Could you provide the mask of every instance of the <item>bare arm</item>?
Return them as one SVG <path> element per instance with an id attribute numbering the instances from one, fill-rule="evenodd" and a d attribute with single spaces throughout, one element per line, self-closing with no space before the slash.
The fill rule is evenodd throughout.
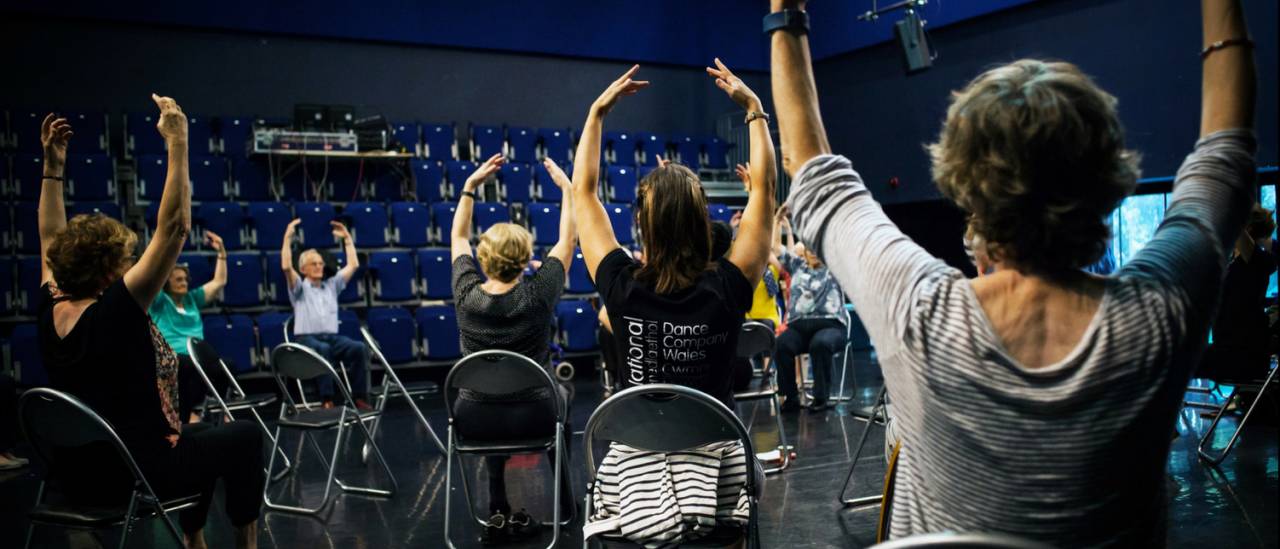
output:
<path id="1" fill-rule="evenodd" d="M 148 246 L 136 263 L 125 274 L 124 283 L 138 304 L 145 310 L 162 288 L 175 264 L 191 228 L 190 182 L 188 168 L 188 141 L 186 116 L 172 98 L 151 95 L 161 112 L 156 128 L 164 138 L 168 149 L 167 176 L 158 211 L 156 229 Z"/>
<path id="2" fill-rule="evenodd" d="M 65 206 L 63 201 L 64 183 L 61 179 L 64 175 L 66 154 L 68 141 L 73 134 L 70 124 L 64 118 L 55 118 L 51 112 L 43 120 L 41 128 L 41 141 L 44 153 L 43 170 L 38 208 L 38 233 L 40 246 L 41 284 L 49 283 L 52 279 L 52 273 L 47 264 L 47 250 L 53 238 L 66 224 Z"/>
<path id="3" fill-rule="evenodd" d="M 544 159 L 544 164 L 556 185 L 561 189 L 562 199 L 558 241 L 548 252 L 548 256 L 560 259 L 567 276 L 577 242 L 577 234 L 573 209 L 572 190 L 572 182 L 559 166 L 549 157 Z"/>
<path id="4" fill-rule="evenodd" d="M 631 95 L 648 86 L 650 82 L 631 80 L 640 67 L 635 65 L 618 79 L 611 83 L 591 106 L 580 138 L 576 154 L 572 182 L 574 196 L 573 205 L 574 216 L 578 226 L 583 255 L 590 276 L 594 281 L 597 267 L 607 254 L 620 247 L 598 195 L 600 152 L 604 118 L 620 96 Z"/>
<path id="5" fill-rule="evenodd" d="M 334 238 L 340 238 L 344 243 L 344 248 L 346 259 L 345 265 L 336 274 L 342 277 L 344 283 L 349 283 L 354 276 L 360 265 L 359 259 L 354 242 L 354 239 L 347 228 L 341 223 L 337 221 L 331 221 L 330 224 L 333 230 Z"/>
<path id="6" fill-rule="evenodd" d="M 1209 54 L 1202 64 L 1202 101 L 1201 138 L 1222 129 L 1253 128 L 1256 85 L 1255 67 L 1252 47 L 1237 45 L 1216 50 Z M 1206 47 L 1218 41 L 1249 38 L 1239 0 L 1202 0 L 1203 43 Z"/>
<path id="7" fill-rule="evenodd" d="M 771 59 L 772 89 L 780 136 L 784 170 L 791 176 L 810 159 L 818 155 L 831 153 L 820 113 L 807 36 L 779 30 L 772 35 Z M 804 10 L 806 2 L 802 0 L 771 0 L 772 11 L 777 12 L 784 8 Z"/>
<path id="8" fill-rule="evenodd" d="M 217 252 L 215 268 L 214 274 L 212 280 L 202 286 L 206 303 L 214 300 L 219 297 L 227 282 L 227 253 L 224 248 L 222 239 L 214 232 L 206 230 L 204 237 L 207 244 Z"/>
<path id="9" fill-rule="evenodd" d="M 286 228 L 285 233 L 282 238 L 281 261 L 281 268 L 290 292 L 300 281 L 300 276 L 295 269 L 292 262 L 292 250 L 291 246 L 297 227 L 301 221 L 300 219 L 293 219 Z"/>
<path id="10" fill-rule="evenodd" d="M 470 240 L 475 200 L 466 193 L 473 193 L 506 162 L 505 157 L 500 153 L 492 156 L 470 175 L 464 185 L 462 194 L 459 198 L 451 228 L 451 260 L 456 261 L 459 257 L 472 255 Z"/>
<path id="11" fill-rule="evenodd" d="M 767 119 L 760 117 L 749 122 L 750 160 L 748 167 L 749 177 L 748 202 L 744 209 L 736 238 L 729 253 L 729 260 L 743 272 L 752 287 L 759 283 L 768 261 L 772 236 L 772 222 L 775 206 L 776 162 L 772 139 L 769 131 Z M 716 69 L 707 68 L 707 73 L 716 78 L 716 85 L 726 92 L 736 103 L 749 113 L 763 112 L 763 107 L 758 97 L 744 82 L 730 71 L 719 59 L 715 59 Z"/>

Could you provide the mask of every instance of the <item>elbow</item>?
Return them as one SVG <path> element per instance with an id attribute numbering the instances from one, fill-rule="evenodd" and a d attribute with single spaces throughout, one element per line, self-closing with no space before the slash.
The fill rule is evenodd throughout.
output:
<path id="1" fill-rule="evenodd" d="M 176 216 L 178 219 L 169 219 L 161 222 L 157 229 L 157 235 L 165 239 L 169 243 L 181 247 L 188 237 L 191 231 L 191 219 L 187 216 Z"/>

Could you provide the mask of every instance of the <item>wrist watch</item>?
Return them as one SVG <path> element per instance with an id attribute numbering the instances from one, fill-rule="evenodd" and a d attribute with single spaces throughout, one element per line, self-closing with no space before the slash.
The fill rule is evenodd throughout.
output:
<path id="1" fill-rule="evenodd" d="M 766 15 L 763 19 L 763 30 L 764 34 L 769 35 L 778 30 L 785 30 L 799 34 L 808 34 L 809 30 L 809 19 L 807 13 L 801 10 L 787 9 L 786 9 Z"/>
<path id="2" fill-rule="evenodd" d="M 770 115 L 764 112 L 758 111 L 748 111 L 744 120 L 744 124 L 748 124 L 757 119 L 764 119 L 767 124 L 770 120 Z"/>

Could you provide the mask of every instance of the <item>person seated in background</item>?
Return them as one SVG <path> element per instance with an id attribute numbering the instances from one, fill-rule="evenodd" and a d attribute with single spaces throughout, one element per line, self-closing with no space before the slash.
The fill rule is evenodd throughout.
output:
<path id="1" fill-rule="evenodd" d="M 179 363 L 178 379 L 180 391 L 179 398 L 179 418 L 188 423 L 199 422 L 200 416 L 192 411 L 206 398 L 206 387 L 197 372 L 188 351 L 187 338 L 204 338 L 204 328 L 200 309 L 219 297 L 227 281 L 227 253 L 223 246 L 222 240 L 216 233 L 206 230 L 204 234 L 204 243 L 216 252 L 216 264 L 212 280 L 189 292 L 190 270 L 185 264 L 176 264 L 170 273 L 163 289 L 151 304 L 149 312 L 153 321 L 177 356 Z M 222 380 L 221 375 L 211 373 L 210 380 Z M 215 365 L 202 365 L 207 368 Z"/>
<path id="2" fill-rule="evenodd" d="M 995 267 L 995 273 L 972 280 L 907 237 L 886 215 L 847 157 L 832 154 L 823 126 L 804 28 L 792 25 L 772 34 L 772 79 L 785 169 L 793 176 L 789 200 L 798 237 L 827 264 L 858 310 L 878 354 L 901 441 L 889 515 L 892 538 L 944 531 L 1004 533 L 1059 547 L 1152 547 L 1166 544 L 1170 439 L 1186 387 L 1207 338 L 1232 245 L 1239 236 L 1255 191 L 1253 112 L 1256 77 L 1249 38 L 1239 0 L 1202 0 L 1202 60 L 1200 138 L 1179 169 L 1164 219 L 1149 242 L 1109 278 L 1081 271 L 1102 256 L 1111 234 L 1106 220 L 1137 184 L 1137 154 L 1126 148 L 1116 100 L 1073 64 L 1024 59 L 989 69 L 953 94 L 937 143 L 929 145 L 933 176 L 942 194 L 961 207 Z M 771 0 L 772 11 L 804 10 L 803 0 Z"/>
<path id="3" fill-rule="evenodd" d="M 42 290 L 37 312 L 38 345 L 53 388 L 73 394 L 110 423 L 161 500 L 199 494 L 198 504 L 179 513 L 187 548 L 206 548 L 203 532 L 217 479 L 224 480 L 226 512 L 236 531 L 236 547 L 251 548 L 257 545 L 257 524 L 265 480 L 261 432 L 249 421 L 213 426 L 207 423 L 182 425 L 179 410 L 178 358 L 147 313 L 168 279 L 191 228 L 186 117 L 172 98 L 152 96 L 160 111 L 157 128 L 165 140 L 168 157 L 167 175 L 158 210 L 156 231 L 140 257 L 134 255 L 138 236 L 117 220 L 98 214 L 77 216 L 67 221 L 62 197 L 67 143 L 73 132 L 68 122 L 51 114 L 42 122 L 41 139 L 44 152 L 43 180 L 38 208 Z M 124 470 L 104 468 L 104 463 L 119 463 L 113 448 L 92 445 L 49 457 L 60 488 L 72 501 L 108 505 L 122 505 L 134 487 L 133 475 Z"/>
<path id="4" fill-rule="evenodd" d="M 784 398 L 782 412 L 799 411 L 800 403 L 795 360 L 800 354 L 809 353 L 813 380 L 813 399 L 809 407 L 811 412 L 821 412 L 827 408 L 833 358 L 844 346 L 848 320 L 842 291 L 834 276 L 813 251 L 797 246 L 785 206 L 780 208 L 775 220 L 773 250 L 791 277 L 790 296 L 787 306 L 786 329 L 777 337 L 774 360 L 779 369 L 779 390 Z M 788 247 L 781 246 L 781 233 L 786 230 Z"/>
<path id="5" fill-rule="evenodd" d="M 781 325 L 781 310 L 778 304 L 781 288 L 779 278 L 783 267 L 771 250 L 768 259 L 768 264 L 759 283 L 755 287 L 751 308 L 745 316 L 747 320 L 761 323 L 776 331 Z M 753 363 L 758 359 L 753 358 L 749 361 L 742 359 L 735 367 L 734 391 L 742 391 L 748 388 L 754 373 Z M 750 172 L 746 165 L 737 164 L 734 171 L 744 185 L 744 191 L 750 194 Z M 732 217 L 729 224 L 732 229 L 736 231 L 741 221 L 742 212 L 738 211 Z M 763 369 L 767 367 L 771 357 L 763 357 L 764 363 L 757 366 Z"/>
<path id="6" fill-rule="evenodd" d="M 1266 296 L 1270 275 L 1277 270 L 1276 258 L 1270 250 L 1271 236 L 1276 226 L 1270 211 L 1255 203 L 1250 213 L 1248 221 L 1235 243 L 1223 283 L 1222 297 L 1212 328 L 1212 342 L 1205 351 L 1197 376 L 1218 380 L 1255 381 L 1264 378 L 1269 371 L 1272 334 L 1269 330 L 1269 320 L 1265 312 Z"/>
<path id="7" fill-rule="evenodd" d="M 578 145 L 573 176 L 574 214 L 579 227 L 584 262 L 606 308 L 620 354 L 629 358 L 639 354 L 655 358 L 646 362 L 627 358 L 619 375 L 623 387 L 657 383 L 679 384 L 702 391 L 733 409 L 733 367 L 739 333 L 752 301 L 752 291 L 761 277 L 768 259 L 776 169 L 767 116 L 756 94 L 717 59 L 715 68 L 706 69 L 723 91 L 747 113 L 753 186 L 741 222 L 739 234 L 725 257 L 712 258 L 712 231 L 704 188 L 695 172 L 675 163 L 660 165 L 642 179 L 637 189 L 636 218 L 645 262 L 634 261 L 618 242 L 598 193 L 601 141 L 604 118 L 620 97 L 636 93 L 649 82 L 632 80 L 640 66 L 634 66 L 608 87 L 590 107 Z M 599 504 L 590 523 L 608 529 L 610 524 L 627 523 L 629 507 L 618 506 L 622 493 L 658 488 L 669 477 L 621 480 L 612 464 L 622 463 L 628 451 L 613 445 L 602 464 L 594 497 Z M 708 450 L 721 465 L 721 472 L 732 476 L 692 475 L 704 484 L 722 489 L 710 495 L 717 502 L 716 517 L 733 523 L 747 498 L 740 493 L 748 473 L 742 445 L 730 442 Z M 708 526 L 674 518 L 688 501 L 676 501 L 677 505 L 664 508 L 652 527 L 627 534 L 630 541 L 676 543 L 702 535 Z M 678 462 L 682 457 L 674 454 L 667 457 Z M 640 485 L 622 486 L 639 479 Z"/>
<path id="8" fill-rule="evenodd" d="M 334 367 L 348 369 L 350 378 L 350 390 L 358 410 L 372 410 L 367 401 L 370 354 L 365 344 L 338 333 L 338 297 L 353 277 L 360 265 L 353 238 L 346 226 L 337 221 L 330 221 L 333 237 L 343 243 L 347 263 L 331 277 L 325 279 L 325 260 L 315 248 L 304 250 L 298 257 L 299 267 L 295 271 L 292 259 L 292 241 L 301 219 L 295 219 L 286 227 L 281 253 L 281 265 L 288 287 L 288 296 L 294 311 L 292 328 L 298 343 L 314 350 Z M 329 375 L 316 378 L 316 388 L 323 407 L 332 409 L 334 395 L 333 380 Z"/>
<path id="9" fill-rule="evenodd" d="M 564 288 L 577 241 L 569 179 L 549 157 L 543 163 L 562 193 L 561 215 L 558 241 L 549 251 L 533 276 L 524 281 L 522 275 L 532 256 L 533 236 L 522 226 L 510 223 L 496 223 L 481 235 L 473 257 L 471 245 L 472 221 L 477 189 L 507 161 L 500 153 L 486 160 L 465 182 L 451 227 L 452 284 L 463 356 L 495 348 L 522 354 L 551 371 L 550 342 L 553 336 L 555 309 Z M 557 383 L 558 394 L 543 393 L 491 394 L 461 388 L 455 407 L 455 429 L 466 438 L 476 440 L 512 440 L 554 435 L 557 406 L 569 407 L 569 391 Z M 481 541 L 488 544 L 536 533 L 536 524 L 523 509 L 513 513 L 506 494 L 505 465 L 509 456 L 485 456 L 489 482 L 489 508 L 491 515 L 481 534 Z M 564 456 L 561 480 L 561 517 L 571 517 L 575 501 L 569 480 L 568 456 Z M 548 451 L 548 462 L 555 464 L 555 450 Z"/>

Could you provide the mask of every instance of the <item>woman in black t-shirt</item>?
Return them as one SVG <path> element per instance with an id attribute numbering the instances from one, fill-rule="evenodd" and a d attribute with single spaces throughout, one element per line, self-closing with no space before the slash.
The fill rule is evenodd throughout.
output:
<path id="1" fill-rule="evenodd" d="M 452 283 L 463 355 L 494 348 L 519 353 L 548 368 L 554 310 L 561 295 L 576 243 L 568 176 L 549 158 L 543 164 L 563 191 L 558 242 L 547 252 L 545 261 L 532 277 L 522 282 L 522 274 L 532 255 L 532 236 L 521 226 L 509 223 L 494 224 L 481 235 L 474 258 L 470 244 L 473 207 L 477 198 L 475 191 L 507 161 L 497 153 L 482 164 L 466 181 L 456 210 L 451 233 L 452 261 Z M 543 392 L 512 394 L 491 394 L 461 389 L 455 404 L 455 427 L 464 437 L 475 440 L 515 440 L 553 434 L 546 429 L 553 425 L 556 407 L 562 399 L 567 408 L 567 395 Z M 512 524 L 516 534 L 531 533 L 532 519 L 522 511 L 512 514 L 505 490 L 505 456 L 486 456 L 488 474 L 491 516 L 481 535 L 483 543 L 500 542 L 508 530 L 503 525 Z M 562 475 L 562 517 L 574 503 L 567 470 Z M 554 463 L 554 453 L 550 453 L 549 462 Z"/>
<path id="2" fill-rule="evenodd" d="M 206 424 L 182 425 L 178 413 L 177 358 L 148 315 L 148 308 L 167 280 L 190 229 L 190 187 L 187 164 L 187 120 L 172 98 L 152 96 L 161 112 L 156 127 L 165 140 L 168 153 L 168 172 L 152 239 L 140 258 L 133 256 L 138 237 L 118 221 L 99 214 L 66 219 L 62 197 L 67 144 L 73 132 L 67 120 L 49 114 L 42 123 L 41 140 L 45 156 L 38 214 L 42 291 L 38 311 L 38 342 L 52 387 L 75 395 L 112 425 L 161 499 L 200 494 L 199 504 L 179 513 L 187 547 L 205 547 L 203 531 L 217 478 L 224 479 L 227 513 L 236 530 L 236 547 L 256 547 L 257 524 L 264 483 L 261 434 L 251 423 L 241 422 L 215 427 Z M 87 503 L 118 504 L 126 502 L 134 481 L 128 470 L 103 468 L 103 463 L 119 462 L 110 448 L 92 446 L 53 457 L 52 475 L 69 498 Z"/>
<path id="3" fill-rule="evenodd" d="M 737 236 L 726 258 L 711 258 L 711 230 L 705 193 L 696 174 L 682 165 L 662 163 L 639 183 L 635 211 L 646 262 L 642 266 L 628 256 L 618 243 L 597 192 L 603 119 L 620 96 L 635 94 L 649 82 L 633 80 L 638 64 L 609 86 L 591 106 L 579 141 L 573 177 L 574 204 L 586 266 L 608 311 L 613 334 L 622 362 L 619 376 L 624 386 L 652 383 L 674 383 L 696 388 L 732 406 L 732 365 L 744 315 L 752 305 L 753 290 L 761 278 L 769 256 L 776 175 L 773 147 L 761 101 L 747 86 L 717 59 L 715 68 L 706 69 L 718 86 L 747 113 L 750 141 L 750 170 L 753 183 Z"/>

